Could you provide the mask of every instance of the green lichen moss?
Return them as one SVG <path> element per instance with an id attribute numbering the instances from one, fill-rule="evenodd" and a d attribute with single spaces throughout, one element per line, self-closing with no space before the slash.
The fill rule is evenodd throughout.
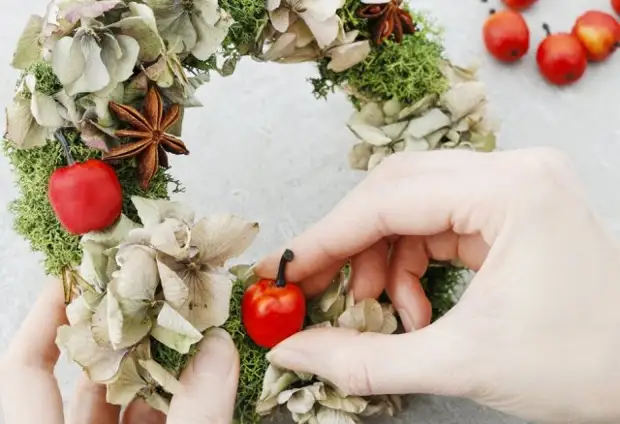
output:
<path id="1" fill-rule="evenodd" d="M 341 73 L 337 73 L 327 69 L 328 59 L 318 61 L 319 77 L 310 80 L 315 95 L 320 98 L 326 96 L 336 88 L 348 85 L 363 98 L 380 101 L 396 98 L 406 104 L 411 104 L 428 94 L 445 92 L 448 84 L 440 68 L 440 62 L 443 57 L 443 49 L 438 31 L 430 20 L 421 14 L 412 14 L 419 30 L 414 35 L 406 35 L 401 44 L 388 40 L 378 47 L 374 47 L 365 61 Z M 345 7 L 339 12 L 347 30 L 359 30 L 361 38 L 369 37 L 368 22 L 356 17 L 355 12 L 359 4 L 356 0 L 347 0 Z M 356 104 L 359 99 L 352 99 Z"/>
<path id="2" fill-rule="evenodd" d="M 238 350 L 240 358 L 240 375 L 235 412 L 235 422 L 239 424 L 257 424 L 261 418 L 255 413 L 255 406 L 261 394 L 263 377 L 268 366 L 268 363 L 265 356 L 267 351 L 253 343 L 246 333 L 241 320 L 241 301 L 245 288 L 240 279 L 234 282 L 230 308 L 230 316 L 224 328 L 231 336 Z"/>
<path id="3" fill-rule="evenodd" d="M 464 279 L 463 275 L 464 269 L 447 264 L 440 266 L 430 266 L 421 281 L 427 295 L 431 302 L 433 314 L 431 319 L 434 321 L 449 311 L 454 305 L 457 299 L 459 289 L 464 283 Z"/>
<path id="4" fill-rule="evenodd" d="M 30 98 L 31 94 L 27 87 L 23 86 L 22 85 L 23 78 L 27 75 L 33 75 L 36 80 L 35 90 L 40 93 L 50 96 L 56 94 L 63 88 L 62 85 L 55 74 L 50 64 L 42 61 L 33 64 L 23 73 L 17 83 L 17 87 L 22 89 L 21 94 L 26 98 Z"/>
<path id="5" fill-rule="evenodd" d="M 227 48 L 233 47 L 243 55 L 248 53 L 262 27 L 264 26 L 268 18 L 265 8 L 265 0 L 220 0 L 220 6 L 232 16 L 235 22 L 230 28 L 228 35 L 223 44 Z"/>
<path id="6" fill-rule="evenodd" d="M 4 152 L 12 166 L 20 196 L 9 206 L 15 217 L 14 226 L 16 232 L 29 241 L 33 251 L 44 253 L 44 269 L 48 274 L 58 276 L 66 266 L 78 264 L 81 258 L 80 238 L 66 232 L 59 223 L 48 201 L 47 188 L 49 177 L 55 169 L 67 165 L 60 143 L 52 140 L 42 147 L 26 150 L 18 150 L 7 140 L 2 142 Z M 141 189 L 135 176 L 136 166 L 133 161 L 125 161 L 117 166 L 116 170 L 123 189 L 124 197 L 123 212 L 131 219 L 138 220 L 137 213 L 130 200 L 131 196 L 136 195 L 152 198 L 168 198 L 168 184 L 173 183 L 173 191 L 180 191 L 180 185 L 164 170 L 160 170 L 153 179 L 150 187 L 146 192 Z M 100 157 L 100 152 L 89 148 L 80 142 L 76 132 L 67 132 L 72 154 L 77 162 Z"/>

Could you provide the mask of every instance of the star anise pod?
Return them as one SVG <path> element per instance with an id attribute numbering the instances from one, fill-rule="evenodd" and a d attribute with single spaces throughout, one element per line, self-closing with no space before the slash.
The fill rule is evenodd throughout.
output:
<path id="1" fill-rule="evenodd" d="M 391 0 L 384 3 L 366 4 L 359 8 L 357 12 L 358 16 L 372 21 L 372 38 L 376 45 L 380 45 L 393 34 L 395 41 L 401 43 L 405 34 L 412 34 L 417 30 L 410 13 L 401 8 L 402 0 Z"/>
<path id="2" fill-rule="evenodd" d="M 130 128 L 115 131 L 117 137 L 134 139 L 135 141 L 112 148 L 109 152 L 104 155 L 104 160 L 119 160 L 136 157 L 138 161 L 138 171 L 141 187 L 146 190 L 159 167 L 168 168 L 168 160 L 166 152 L 178 155 L 187 155 L 189 152 L 182 141 L 166 132 L 169 128 L 177 122 L 180 117 L 180 106 L 174 103 L 165 113 L 162 98 L 156 88 L 150 86 L 144 101 L 143 114 L 132 106 L 109 102 L 110 109 L 120 120 L 129 124 Z"/>

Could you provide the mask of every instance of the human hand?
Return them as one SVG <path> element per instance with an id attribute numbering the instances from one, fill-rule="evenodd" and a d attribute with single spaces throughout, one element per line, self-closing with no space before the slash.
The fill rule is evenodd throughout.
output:
<path id="1" fill-rule="evenodd" d="M 268 354 L 271 362 L 280 367 L 321 375 L 348 393 L 358 395 L 423 393 L 463 397 L 530 420 L 563 423 L 620 422 L 620 251 L 615 240 L 592 211 L 580 182 L 564 156 L 546 148 L 482 154 L 460 151 L 395 154 L 383 162 L 327 216 L 286 246 L 297 254 L 287 269 L 287 280 L 298 282 L 310 297 L 324 290 L 337 270 L 351 257 L 353 274 L 350 282 L 356 298 L 377 297 L 385 288 L 409 332 L 399 335 L 361 334 L 343 329 L 318 329 L 301 332 L 283 342 Z M 477 273 L 457 305 L 442 318 L 430 325 L 431 307 L 419 283 L 430 260 L 459 260 Z M 255 272 L 264 277 L 274 277 L 280 250 L 258 264 Z M 393 249 L 388 260 L 389 244 Z"/>
<path id="2" fill-rule="evenodd" d="M 66 422 L 64 417 L 63 404 L 57 381 L 53 373 L 60 354 L 55 342 L 57 328 L 67 322 L 61 283 L 55 281 L 49 284 L 39 298 L 9 347 L 0 365 L 0 394 L 6 424 L 117 424 L 121 419 L 120 407 L 106 403 L 106 386 L 94 384 L 83 374 L 79 379 Z M 203 424 L 229 424 L 232 419 L 238 380 L 239 364 L 237 352 L 228 334 L 222 329 L 213 329 L 206 333 L 198 352 L 180 377 L 181 389 L 172 399 L 167 419 L 163 414 L 152 409 L 144 402 L 136 400 L 127 407 L 122 416 L 122 424 L 184 424 L 188 423 Z"/>

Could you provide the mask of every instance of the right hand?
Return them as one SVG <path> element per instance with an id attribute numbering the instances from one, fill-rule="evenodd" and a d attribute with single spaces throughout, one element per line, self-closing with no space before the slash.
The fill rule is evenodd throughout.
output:
<path id="1" fill-rule="evenodd" d="M 326 217 L 287 245 L 297 256 L 287 269 L 287 280 L 298 282 L 309 296 L 323 292 L 342 263 L 351 258 L 353 266 L 352 288 L 357 299 L 380 294 L 385 288 L 410 333 L 398 335 L 360 334 L 340 328 L 303 331 L 278 345 L 268 356 L 275 365 L 322 376 L 352 395 L 424 393 L 463 397 L 527 419 L 561 423 L 620 422 L 620 250 L 612 236 L 592 211 L 580 182 L 564 155 L 548 149 L 528 149 L 485 154 L 457 151 L 395 154 L 382 163 Z M 477 273 L 456 307 L 430 326 L 430 305 L 418 281 L 427 268 L 430 258 L 440 260 L 458 259 Z M 258 264 L 257 274 L 274 278 L 281 249 Z"/>

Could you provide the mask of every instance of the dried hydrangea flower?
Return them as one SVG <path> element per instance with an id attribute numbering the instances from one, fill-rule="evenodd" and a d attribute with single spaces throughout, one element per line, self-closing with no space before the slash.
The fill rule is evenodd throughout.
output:
<path id="1" fill-rule="evenodd" d="M 486 103 L 486 94 L 483 83 L 474 80 L 473 75 L 460 68 L 454 68 L 447 65 L 444 72 L 451 70 L 452 86 L 441 96 L 427 95 L 414 104 L 404 107 L 395 98 L 381 103 L 367 102 L 361 109 L 353 115 L 347 124 L 349 128 L 361 141 L 352 148 L 349 156 L 351 168 L 357 169 L 370 170 L 380 163 L 385 157 L 400 151 L 422 151 L 443 148 L 464 148 L 487 152 L 495 149 L 494 128 L 490 125 L 484 108 Z"/>
<path id="2" fill-rule="evenodd" d="M 338 36 L 342 29 L 342 23 L 336 12 L 344 5 L 344 1 L 340 0 L 267 0 L 267 6 L 272 26 L 279 32 L 284 33 L 299 19 L 303 20 L 305 24 L 315 39 L 320 49 L 328 47 Z"/>
<path id="3" fill-rule="evenodd" d="M 67 21 L 71 24 L 75 24 L 82 19 L 94 19 L 99 17 L 106 12 L 111 10 L 121 3 L 121 0 L 69 0 L 60 2 L 58 6 L 58 17 Z"/>
<path id="4" fill-rule="evenodd" d="M 358 423 L 359 417 L 386 414 L 392 415 L 401 408 L 400 396 L 372 396 L 366 397 L 348 396 L 330 383 L 310 374 L 301 374 L 288 370 L 282 369 L 270 364 L 264 376 L 262 392 L 256 407 L 256 412 L 260 415 L 268 415 L 279 406 L 285 406 L 296 423 L 316 423 L 325 424 Z M 342 271 L 323 295 L 310 306 L 310 317 L 314 324 L 306 328 L 331 327 L 341 327 L 353 329 L 362 332 L 374 332 L 390 334 L 396 331 L 397 323 L 394 310 L 391 305 L 384 305 L 373 299 L 367 299 L 357 303 L 347 291 L 348 278 Z"/>
<path id="5" fill-rule="evenodd" d="M 147 0 L 146 2 L 154 11 L 158 30 L 163 38 L 172 48 L 172 53 L 190 53 L 199 60 L 206 60 L 214 54 L 219 49 L 227 34 L 229 28 L 233 23 L 232 17 L 225 11 L 218 6 L 217 0 Z"/>

